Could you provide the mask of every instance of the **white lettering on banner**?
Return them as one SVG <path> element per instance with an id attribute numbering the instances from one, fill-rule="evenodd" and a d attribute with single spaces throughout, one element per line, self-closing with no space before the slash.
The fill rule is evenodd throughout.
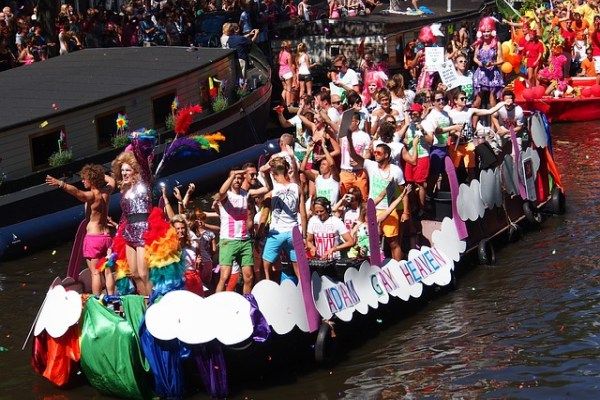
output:
<path id="1" fill-rule="evenodd" d="M 350 282 L 338 283 L 333 287 L 325 289 L 325 293 L 329 307 L 332 313 L 336 313 L 343 310 L 354 306 L 360 302 L 360 299 L 354 288 L 353 281 L 348 281 Z"/>

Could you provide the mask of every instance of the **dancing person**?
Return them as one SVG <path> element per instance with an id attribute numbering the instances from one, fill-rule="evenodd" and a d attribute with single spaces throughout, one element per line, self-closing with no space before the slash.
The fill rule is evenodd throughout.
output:
<path id="1" fill-rule="evenodd" d="M 124 151 L 112 163 L 113 174 L 121 191 L 121 202 L 122 216 L 121 223 L 125 224 L 123 232 L 123 236 L 126 242 L 126 259 L 133 279 L 135 283 L 138 294 L 143 295 L 151 295 L 152 285 L 149 279 L 149 272 L 145 260 L 145 247 L 144 235 L 148 228 L 148 217 L 152 207 L 151 198 L 151 193 L 149 185 L 145 180 L 150 178 L 143 178 L 142 167 L 132 151 Z"/>
<path id="2" fill-rule="evenodd" d="M 107 255 L 108 250 L 112 244 L 112 239 L 109 233 L 108 218 L 108 206 L 110 193 L 115 189 L 115 180 L 104 173 L 102 165 L 88 164 L 83 167 L 80 173 L 84 188 L 89 190 L 83 191 L 63 181 L 47 175 L 45 180 L 50 186 L 58 187 L 86 204 L 85 210 L 87 223 L 86 228 L 86 234 L 83 241 L 83 255 L 91 273 L 92 283 L 92 293 L 97 296 L 101 293 L 103 284 L 100 272 L 97 268 L 99 259 Z M 107 293 L 111 295 L 114 294 L 115 284 L 111 269 L 107 268 L 103 270 Z"/>
<path id="3" fill-rule="evenodd" d="M 492 107 L 496 105 L 497 101 L 504 87 L 504 82 L 501 71 L 498 67 L 503 63 L 501 45 L 496 38 L 494 18 L 489 17 L 484 17 L 480 22 L 479 29 L 477 34 L 478 38 L 473 45 L 475 51 L 473 60 L 478 67 L 475 71 L 473 78 L 474 94 L 475 98 L 472 105 L 477 108 L 481 106 L 483 97 L 486 93 L 488 106 Z"/>

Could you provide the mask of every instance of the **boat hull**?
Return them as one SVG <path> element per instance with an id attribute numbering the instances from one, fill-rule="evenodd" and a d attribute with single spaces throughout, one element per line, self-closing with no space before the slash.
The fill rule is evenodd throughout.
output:
<path id="1" fill-rule="evenodd" d="M 545 113 L 551 122 L 578 122 L 591 121 L 600 119 L 600 97 L 591 97 L 589 98 L 544 98 L 536 100 L 524 101 L 517 102 L 526 110 L 531 111 L 539 111 Z"/>

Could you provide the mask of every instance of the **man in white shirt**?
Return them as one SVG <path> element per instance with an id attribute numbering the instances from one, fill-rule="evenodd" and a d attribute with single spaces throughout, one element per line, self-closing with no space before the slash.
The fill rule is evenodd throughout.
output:
<path id="1" fill-rule="evenodd" d="M 493 116 L 492 121 L 494 127 L 496 131 L 500 136 L 504 136 L 510 132 L 511 126 L 517 134 L 523 129 L 524 123 L 524 115 L 523 110 L 520 106 L 515 104 L 514 100 L 515 96 L 511 90 L 505 90 L 503 93 L 503 101 L 505 105 L 504 108 L 499 109 L 496 115 Z"/>
<path id="2" fill-rule="evenodd" d="M 219 260 L 220 268 L 220 277 L 215 292 L 223 291 L 231 273 L 232 266 L 235 260 L 241 265 L 244 283 L 243 294 L 250 293 L 253 285 L 253 263 L 252 242 L 248 228 L 249 215 L 248 202 L 250 196 L 256 196 L 268 192 L 267 188 L 243 190 L 242 185 L 244 178 L 245 170 L 231 170 L 228 178 L 222 185 L 218 193 L 218 201 L 220 220 Z"/>
<path id="3" fill-rule="evenodd" d="M 373 150 L 375 161 L 366 159 L 357 153 L 354 148 L 353 138 L 354 134 L 351 131 L 348 136 L 350 155 L 357 165 L 364 168 L 368 174 L 369 182 L 369 192 L 368 197 L 372 199 L 376 202 L 376 207 L 379 213 L 385 212 L 388 207 L 400 193 L 405 182 L 402 170 L 396 165 L 390 163 L 391 149 L 387 144 L 380 144 Z M 390 248 L 392 257 L 397 260 L 402 259 L 401 240 L 401 233 L 400 224 L 410 219 L 409 196 L 404 196 L 402 207 L 403 212 L 400 218 L 397 209 L 393 210 L 390 214 L 382 223 L 382 228 L 384 239 L 388 244 Z M 358 123 L 353 119 L 353 126 Z"/>
<path id="4" fill-rule="evenodd" d="M 341 194 L 343 195 L 347 193 L 350 187 L 357 187 L 361 192 L 365 200 L 368 194 L 368 184 L 367 175 L 363 168 L 353 161 L 349 149 L 350 145 L 347 136 L 340 139 L 341 156 L 340 173 Z M 353 144 L 355 152 L 367 159 L 370 158 L 371 137 L 365 131 L 359 130 L 360 118 L 360 114 L 357 112 L 353 114 L 351 128 L 353 136 Z"/>
<path id="5" fill-rule="evenodd" d="M 359 80 L 359 76 L 357 72 L 349 68 L 348 69 L 347 60 L 344 55 L 339 55 L 333 60 L 333 65 L 337 73 L 337 79 L 332 82 L 340 88 L 346 91 L 354 91 L 360 94 Z"/>

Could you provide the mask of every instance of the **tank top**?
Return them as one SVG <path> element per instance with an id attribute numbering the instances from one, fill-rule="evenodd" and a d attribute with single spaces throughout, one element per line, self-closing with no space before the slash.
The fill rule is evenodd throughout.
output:
<path id="1" fill-rule="evenodd" d="M 239 195 L 233 191 L 228 191 L 226 199 L 219 203 L 220 219 L 220 239 L 239 240 L 244 240 L 249 238 L 249 235 L 247 227 L 248 209 L 248 192 L 241 189 Z"/>

